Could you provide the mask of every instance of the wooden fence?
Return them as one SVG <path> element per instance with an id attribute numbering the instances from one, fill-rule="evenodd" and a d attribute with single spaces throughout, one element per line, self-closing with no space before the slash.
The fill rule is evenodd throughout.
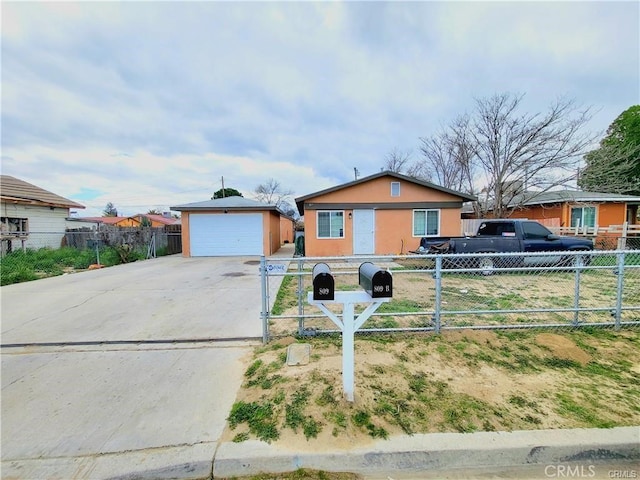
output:
<path id="1" fill-rule="evenodd" d="M 97 230 L 85 227 L 77 229 L 68 229 L 65 233 L 63 244 L 80 249 L 93 248 L 97 245 L 116 246 L 127 244 L 137 249 L 146 248 L 155 241 L 155 249 L 167 249 L 167 254 L 174 254 L 182 252 L 181 233 L 181 225 L 174 225 L 162 227 L 121 227 L 110 225 L 101 225 Z"/>

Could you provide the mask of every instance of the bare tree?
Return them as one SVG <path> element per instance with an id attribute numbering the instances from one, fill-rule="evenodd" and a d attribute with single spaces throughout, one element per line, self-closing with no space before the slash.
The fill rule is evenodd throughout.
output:
<path id="1" fill-rule="evenodd" d="M 391 151 L 387 153 L 385 157 L 385 161 L 384 170 L 385 170 L 397 173 L 406 173 L 406 168 L 408 168 L 412 155 L 410 150 L 406 151 L 401 151 L 398 147 L 394 147 Z"/>
<path id="2" fill-rule="evenodd" d="M 504 93 L 487 98 L 476 99 L 475 108 L 471 115 L 458 118 L 434 137 L 423 140 L 422 152 L 426 163 L 425 167 L 433 170 L 436 175 L 436 181 L 446 187 L 472 193 L 477 190 L 483 194 L 476 207 L 477 213 L 483 217 L 490 214 L 496 217 L 507 217 L 516 209 L 521 207 L 525 199 L 530 200 L 541 193 L 575 180 L 580 159 L 596 137 L 587 133 L 582 133 L 582 129 L 591 117 L 590 108 L 583 109 L 570 100 L 560 98 L 551 105 L 547 112 L 534 114 L 520 113 L 524 96 Z"/>
<path id="3" fill-rule="evenodd" d="M 423 163 L 418 162 L 415 167 L 420 177 L 428 177 L 437 184 L 465 193 L 474 194 L 473 176 L 474 170 L 473 158 L 475 154 L 475 145 L 471 138 L 468 116 L 461 116 L 456 119 L 448 129 L 442 129 L 440 133 L 430 138 L 421 138 L 420 150 L 425 160 Z"/>
<path id="4" fill-rule="evenodd" d="M 293 191 L 288 189 L 284 189 L 279 182 L 272 178 L 271 178 L 264 183 L 257 186 L 254 191 L 256 199 L 262 202 L 280 207 L 284 203 L 288 203 L 288 199 L 293 193 Z"/>

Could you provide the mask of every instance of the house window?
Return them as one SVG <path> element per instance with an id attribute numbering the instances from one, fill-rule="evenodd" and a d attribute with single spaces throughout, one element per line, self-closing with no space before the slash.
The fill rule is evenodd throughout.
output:
<path id="1" fill-rule="evenodd" d="M 440 210 L 413 210 L 413 237 L 435 236 L 439 236 L 440 214 Z"/>
<path id="2" fill-rule="evenodd" d="M 319 211 L 317 214 L 317 222 L 318 238 L 344 238 L 344 211 Z"/>
<path id="3" fill-rule="evenodd" d="M 400 195 L 400 182 L 391 182 L 391 196 L 394 197 L 399 197 Z"/>
<path id="4" fill-rule="evenodd" d="M 3 234 L 23 234 L 28 233 L 28 219 L 24 218 L 0 217 L 0 228 Z"/>
<path id="5" fill-rule="evenodd" d="M 595 227 L 596 213 L 596 208 L 592 206 L 593 207 L 572 207 L 571 212 L 571 227 Z"/>

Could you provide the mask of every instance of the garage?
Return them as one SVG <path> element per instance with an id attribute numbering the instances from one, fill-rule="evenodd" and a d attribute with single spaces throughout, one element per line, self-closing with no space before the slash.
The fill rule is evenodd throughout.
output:
<path id="1" fill-rule="evenodd" d="M 228 197 L 174 206 L 170 210 L 181 211 L 181 232 L 184 257 L 231 256 L 247 256 L 270 255 L 280 249 L 282 243 L 293 240 L 293 219 L 287 216 L 275 205 L 267 204 L 237 196 Z"/>
<path id="2" fill-rule="evenodd" d="M 191 214 L 189 223 L 190 233 L 190 244 L 191 256 L 228 256 L 263 255 L 263 222 L 261 213 L 239 213 L 237 214 Z"/>

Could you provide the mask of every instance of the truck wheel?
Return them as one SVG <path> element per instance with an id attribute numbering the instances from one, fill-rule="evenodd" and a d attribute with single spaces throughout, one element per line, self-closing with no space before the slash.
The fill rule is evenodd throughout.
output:
<path id="1" fill-rule="evenodd" d="M 494 260 L 492 257 L 483 257 L 478 259 L 478 268 L 481 269 L 481 274 L 486 276 L 494 274 L 494 267 L 495 269 Z"/>

